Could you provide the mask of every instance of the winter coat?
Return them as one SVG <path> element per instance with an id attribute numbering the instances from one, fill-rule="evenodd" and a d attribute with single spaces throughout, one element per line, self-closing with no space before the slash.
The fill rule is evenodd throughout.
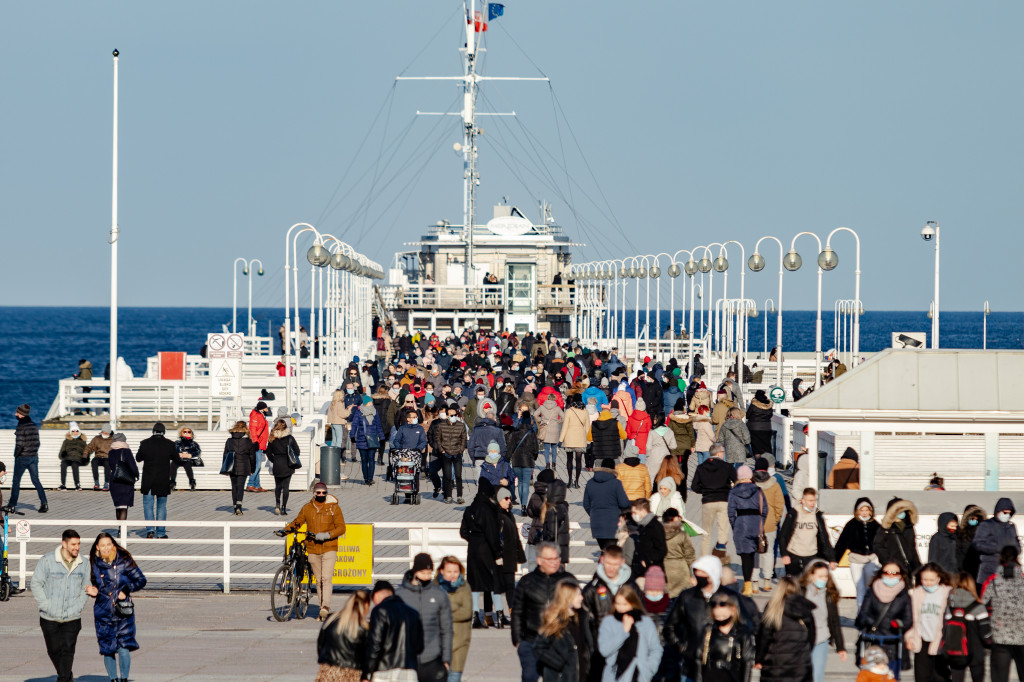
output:
<path id="1" fill-rule="evenodd" d="M 648 513 L 638 524 L 638 530 L 632 563 L 632 574 L 638 576 L 645 575 L 647 569 L 654 565 L 664 568 L 664 560 L 667 553 L 666 536 L 664 528 L 661 523 L 653 513 Z"/>
<path id="2" fill-rule="evenodd" d="M 587 440 L 593 442 L 592 454 L 597 462 L 605 458 L 618 459 L 622 453 L 622 446 L 621 441 L 626 439 L 626 432 L 622 425 L 615 418 L 609 410 L 602 410 L 597 419 L 591 423 L 587 435 Z"/>
<path id="3" fill-rule="evenodd" d="M 751 442 L 751 437 L 746 425 L 740 419 L 727 419 L 720 427 L 718 432 L 717 441 L 723 444 L 725 448 L 725 462 L 732 464 L 740 464 L 746 461 L 748 454 L 747 447 Z"/>
<path id="4" fill-rule="evenodd" d="M 43 554 L 40 558 L 32 575 L 31 584 L 31 591 L 37 602 L 40 618 L 48 621 L 64 623 L 80 619 L 87 598 L 85 588 L 89 580 L 90 568 L 81 555 L 74 559 L 70 570 L 65 567 L 61 554 L 62 549 L 59 545 L 54 551 Z"/>
<path id="5" fill-rule="evenodd" d="M 243 432 L 232 432 L 225 443 L 224 451 L 225 455 L 229 452 L 233 452 L 233 462 L 230 475 L 237 476 L 250 476 L 256 469 L 256 447 L 252 440 Z"/>
<path id="6" fill-rule="evenodd" d="M 693 424 L 695 435 L 694 451 L 698 452 L 709 452 L 711 446 L 715 441 L 715 434 L 713 425 L 708 415 L 696 415 L 693 419 Z"/>
<path id="7" fill-rule="evenodd" d="M 367 638 L 367 647 L 361 679 L 371 679 L 374 672 L 400 669 L 415 670 L 418 666 L 418 657 L 424 646 L 424 634 L 418 613 L 394 594 L 385 598 L 371 610 L 369 632 Z"/>
<path id="8" fill-rule="evenodd" d="M 15 440 L 14 457 L 38 457 L 38 453 L 40 444 L 38 427 L 29 417 L 19 416 L 17 419 L 17 425 L 15 429 Z"/>
<path id="9" fill-rule="evenodd" d="M 515 477 L 511 466 L 509 462 L 499 456 L 496 463 L 492 463 L 486 460 L 481 464 L 480 471 L 481 477 L 486 478 L 492 485 L 495 491 L 502 486 L 511 488 Z M 506 480 L 506 484 L 501 483 L 502 478 Z"/>
<path id="10" fill-rule="evenodd" d="M 522 641 L 533 642 L 538 635 L 544 609 L 553 596 L 558 583 L 567 579 L 576 580 L 572 575 L 562 570 L 547 575 L 538 567 L 522 577 L 517 585 L 513 596 L 511 608 L 511 637 L 513 646 L 517 646 Z"/>
<path id="11" fill-rule="evenodd" d="M 634 408 L 634 400 L 627 390 L 617 391 L 612 396 L 609 402 L 611 407 L 617 407 L 620 413 L 627 417 L 631 414 Z"/>
<path id="12" fill-rule="evenodd" d="M 398 427 L 395 432 L 391 437 L 390 442 L 392 450 L 406 449 L 419 451 L 422 452 L 426 450 L 427 444 L 426 433 L 422 425 L 405 423 Z"/>
<path id="13" fill-rule="evenodd" d="M 830 562 L 835 561 L 835 551 L 829 539 L 828 530 L 821 511 L 819 507 L 814 513 L 817 527 L 817 549 L 814 556 Z M 799 511 L 795 508 L 788 512 L 779 528 L 777 538 L 780 556 L 791 556 L 788 547 L 793 535 L 794 528 Z"/>
<path id="14" fill-rule="evenodd" d="M 712 406 L 712 397 L 710 391 L 706 388 L 698 388 L 694 393 L 689 403 L 689 412 L 696 414 L 698 411 L 700 406 L 704 406 L 708 408 L 710 413 Z M 700 374 L 695 373 L 695 375 L 700 376 Z M 698 366 L 696 362 L 694 366 Z"/>
<path id="15" fill-rule="evenodd" d="M 367 442 L 367 435 L 374 435 L 378 438 L 378 442 L 383 442 L 385 438 L 380 416 L 371 402 L 363 405 L 359 408 L 352 411 L 351 430 L 350 438 L 354 446 L 359 450 L 374 449 Z"/>
<path id="16" fill-rule="evenodd" d="M 910 574 L 914 574 L 921 565 L 916 546 L 916 536 L 914 528 L 918 517 L 917 510 L 913 503 L 907 500 L 898 500 L 888 508 L 880 524 L 880 528 L 875 536 L 873 549 L 881 565 L 890 562 L 898 563 Z M 899 520 L 897 515 L 902 512 L 906 512 L 906 520 Z"/>
<path id="17" fill-rule="evenodd" d="M 555 479 L 548 486 L 545 506 L 547 510 L 542 521 L 542 541 L 556 543 L 560 549 L 562 563 L 567 564 L 569 560 L 569 541 L 570 537 L 569 516 L 569 509 L 566 501 L 567 485 L 559 479 Z"/>
<path id="18" fill-rule="evenodd" d="M 323 554 L 337 551 L 339 544 L 338 539 L 346 534 L 346 524 L 336 496 L 328 494 L 325 501 L 321 503 L 311 500 L 302 506 L 294 520 L 284 528 L 288 531 L 294 531 L 299 529 L 302 525 L 306 525 L 305 547 L 308 554 Z M 325 542 L 316 541 L 315 534 L 327 532 L 330 538 Z"/>
<path id="19" fill-rule="evenodd" d="M 646 463 L 650 478 L 654 481 L 665 457 L 671 456 L 672 451 L 676 446 L 675 436 L 669 428 L 663 426 L 655 429 L 649 433 L 647 441 L 647 450 Z"/>
<path id="20" fill-rule="evenodd" d="M 630 501 L 638 499 L 648 499 L 652 492 L 652 483 L 647 467 L 641 463 L 638 457 L 629 457 L 615 467 L 615 471 Z"/>
<path id="21" fill-rule="evenodd" d="M 859 458 L 856 452 L 851 448 L 847 448 L 842 457 L 834 466 L 829 473 L 826 483 L 828 488 L 833 489 L 860 489 L 859 476 L 860 471 L 859 466 Z"/>
<path id="22" fill-rule="evenodd" d="M 596 539 L 610 539 L 615 537 L 620 514 L 629 508 L 630 502 L 621 482 L 613 470 L 597 467 L 592 478 L 587 483 L 584 491 L 583 502 L 584 509 L 589 516 L 592 536 Z"/>
<path id="23" fill-rule="evenodd" d="M 86 445 L 85 439 L 80 435 L 74 438 L 68 433 L 62 443 L 58 456 L 60 461 L 66 461 L 74 463 L 88 462 L 88 457 L 85 453 Z"/>
<path id="24" fill-rule="evenodd" d="M 332 615 L 321 628 L 317 640 L 317 663 L 330 665 L 339 668 L 361 671 L 366 653 L 366 646 L 368 634 L 368 628 L 360 627 L 355 639 L 351 639 L 343 632 L 339 632 L 337 626 L 337 619 L 340 615 L 340 611 Z"/>
<path id="25" fill-rule="evenodd" d="M 198 442 L 193 438 L 179 438 L 175 443 L 175 447 L 178 454 L 175 464 L 191 463 L 191 461 L 201 457 L 201 448 Z M 181 455 L 187 455 L 184 457 Z"/>
<path id="26" fill-rule="evenodd" d="M 448 597 L 451 611 L 453 628 L 451 670 L 457 672 L 462 672 L 465 668 L 471 641 L 472 621 L 474 614 L 472 606 L 472 591 L 465 579 L 465 575 L 461 575 L 452 586 L 441 584 L 440 576 L 435 577 L 434 584 L 438 585 Z"/>
<path id="27" fill-rule="evenodd" d="M 780 523 L 786 512 L 785 499 L 782 488 L 774 476 L 769 476 L 766 472 L 755 472 L 754 483 L 761 489 L 767 503 L 768 511 L 764 521 L 764 533 L 771 533 L 776 532 Z M 765 480 L 759 480 L 759 473 L 763 476 Z"/>
<path id="28" fill-rule="evenodd" d="M 994 642 L 999 644 L 1020 646 L 1024 645 L 1024 578 L 1019 567 L 1013 567 L 1013 578 L 1007 578 L 1002 568 L 984 584 L 981 596 L 982 603 L 987 606 L 992 615 L 992 637 Z"/>
<path id="29" fill-rule="evenodd" d="M 683 393 L 675 383 L 671 383 L 669 388 L 664 390 L 662 394 L 662 414 L 669 415 L 674 411 L 676 402 L 680 399 L 686 400 Z"/>
<path id="30" fill-rule="evenodd" d="M 1004 546 L 1015 546 L 1019 551 L 1021 547 L 1016 528 L 1012 520 L 1008 523 L 1001 522 L 994 516 L 981 522 L 978 526 L 972 545 L 978 553 L 980 560 L 977 584 L 983 584 L 988 578 L 999 570 L 999 554 Z M 1012 502 L 1009 498 L 1000 498 L 997 503 L 995 509 L 1010 509 L 1015 512 Z"/>
<path id="31" fill-rule="evenodd" d="M 955 575 L 960 569 L 957 559 L 955 532 L 950 532 L 947 526 L 950 521 L 959 521 L 953 512 L 943 512 L 938 519 L 938 530 L 931 538 L 929 543 L 928 562 L 937 564 L 948 573 Z"/>
<path id="32" fill-rule="evenodd" d="M 666 424 L 673 434 L 676 444 L 672 449 L 672 453 L 678 457 L 683 457 L 695 448 L 696 440 L 696 435 L 693 421 L 689 415 L 684 413 L 673 413 L 667 419 Z"/>
<path id="33" fill-rule="evenodd" d="M 92 438 L 86 447 L 84 453 L 85 457 L 93 456 L 97 459 L 106 459 L 113 441 L 112 435 L 108 437 L 104 438 L 101 433 Z"/>
<path id="34" fill-rule="evenodd" d="M 727 421 L 727 413 L 731 408 L 736 407 L 736 403 L 733 401 L 726 398 L 716 402 L 711 412 L 711 418 L 712 424 L 716 427 Z"/>
<path id="35" fill-rule="evenodd" d="M 510 460 L 513 467 L 534 468 L 539 452 L 539 443 L 537 434 L 529 423 L 530 422 L 521 423 L 519 427 L 507 435 L 505 441 L 507 456 Z"/>
<path id="36" fill-rule="evenodd" d="M 666 551 L 664 566 L 667 582 L 666 591 L 673 600 L 685 589 L 690 588 L 690 567 L 696 557 L 694 548 L 689 535 L 683 528 L 682 518 L 677 518 L 670 522 L 663 524 L 665 533 Z"/>
<path id="37" fill-rule="evenodd" d="M 532 651 L 538 662 L 538 670 L 543 682 L 584 682 L 588 679 L 589 667 L 594 649 L 590 615 L 584 609 L 576 612 L 575 619 L 557 635 L 551 636 L 538 635 L 533 644 Z M 581 660 L 585 667 L 581 668 Z"/>
<path id="38" fill-rule="evenodd" d="M 510 579 L 506 589 L 513 590 L 515 582 L 514 575 L 518 570 L 519 565 L 526 562 L 526 557 L 517 523 L 515 518 L 510 510 L 504 510 L 499 507 L 498 511 L 499 529 L 499 536 L 501 551 L 502 564 L 499 568 L 501 573 Z"/>
<path id="39" fill-rule="evenodd" d="M 150 494 L 160 497 L 169 495 L 171 491 L 170 484 L 173 464 L 177 458 L 177 450 L 173 442 L 162 435 L 154 435 L 141 442 L 135 460 L 143 463 L 140 490 L 143 495 Z"/>
<path id="40" fill-rule="evenodd" d="M 496 592 L 500 586 L 500 578 L 496 575 L 497 571 L 496 561 L 501 555 L 500 530 L 497 505 L 491 498 L 493 487 L 485 479 L 481 479 L 476 497 L 463 514 L 459 535 L 468 542 L 467 555 L 467 578 L 473 592 Z"/>
<path id="41" fill-rule="evenodd" d="M 293 448 L 296 453 L 300 451 L 297 443 L 291 433 L 290 426 L 286 431 L 275 436 L 273 440 L 269 442 L 266 452 L 266 457 L 272 464 L 272 473 L 275 477 L 285 477 L 293 475 L 294 471 L 289 465 L 288 460 L 288 451 L 289 447 Z"/>
<path id="42" fill-rule="evenodd" d="M 634 409 L 632 413 L 627 417 L 626 428 L 626 432 L 627 438 L 632 439 L 639 450 L 640 454 L 646 454 L 649 435 L 652 427 L 651 419 L 649 415 L 646 411 Z"/>
<path id="43" fill-rule="evenodd" d="M 423 633 L 423 647 L 418 657 L 420 665 L 439 659 L 444 663 L 450 663 L 452 659 L 453 625 L 450 601 L 447 594 L 433 582 L 420 583 L 414 580 L 413 572 L 410 570 L 405 573 L 401 585 L 397 587 L 394 594 L 418 613 Z"/>
<path id="44" fill-rule="evenodd" d="M 984 665 L 986 656 L 986 649 L 992 645 L 992 619 L 987 608 L 983 605 L 969 592 L 956 587 L 950 594 L 947 614 L 955 609 L 963 609 L 967 628 L 968 652 L 968 665 Z M 1020 626 L 1024 627 L 1023 621 Z M 1020 641 L 1024 642 L 1024 637 Z"/>
<path id="45" fill-rule="evenodd" d="M 762 622 L 756 638 L 757 643 L 755 661 L 762 665 L 760 680 L 764 682 L 809 682 L 813 679 L 811 659 L 811 650 L 814 646 L 816 637 L 813 615 L 814 604 L 798 593 L 787 598 L 784 607 L 782 622 L 778 629 L 769 627 Z"/>
<path id="46" fill-rule="evenodd" d="M 109 482 L 109 489 L 112 500 L 115 507 L 132 507 L 134 500 L 134 483 L 128 484 L 116 482 L 113 477 L 119 463 L 123 462 L 128 469 L 138 480 L 139 470 L 135 460 L 127 444 L 123 442 L 114 442 L 111 446 L 108 457 L 106 460 L 107 478 Z"/>
<path id="47" fill-rule="evenodd" d="M 737 484 L 729 493 L 727 510 L 729 521 L 733 531 L 733 539 L 738 554 L 748 554 L 757 552 L 757 543 L 769 510 L 766 498 L 759 487 L 751 482 Z"/>
<path id="48" fill-rule="evenodd" d="M 120 591 L 129 597 L 146 586 L 147 580 L 137 565 L 118 550 L 115 560 L 111 564 L 98 557 L 93 558 L 91 569 L 91 582 L 99 591 L 94 602 L 94 621 L 101 656 L 113 656 L 119 648 L 125 648 L 131 651 L 137 650 L 135 615 L 124 617 L 117 614 L 115 606 Z"/>
<path id="49" fill-rule="evenodd" d="M 747 408 L 746 413 L 747 426 L 750 431 L 772 431 L 772 419 L 774 408 L 771 403 L 764 403 L 754 399 Z"/>
<path id="50" fill-rule="evenodd" d="M 652 619 L 645 615 L 635 620 L 633 627 L 637 629 L 638 640 L 636 654 L 625 670 L 616 670 L 616 658 L 619 651 L 629 637 L 629 633 L 625 632 L 621 622 L 612 615 L 608 615 L 602 621 L 599 627 L 598 642 L 598 649 L 605 663 L 601 682 L 616 682 L 621 681 L 650 682 L 658 670 L 663 650 L 656 627 Z"/>
<path id="51" fill-rule="evenodd" d="M 466 449 L 468 442 L 466 424 L 457 418 L 454 423 L 446 420 L 441 420 L 437 427 L 437 446 L 438 454 L 446 454 L 455 459 L 461 460 L 462 454 Z"/>
<path id="52" fill-rule="evenodd" d="M 695 492 L 702 495 L 702 503 L 727 501 L 733 483 L 736 479 L 736 469 L 719 457 L 711 457 L 697 467 L 690 488 Z"/>
<path id="53" fill-rule="evenodd" d="M 256 450 L 266 450 L 269 437 L 269 427 L 266 417 L 260 412 L 254 409 L 250 413 L 248 426 L 250 438 L 256 446 Z"/>
<path id="54" fill-rule="evenodd" d="M 560 439 L 561 429 L 564 419 L 564 411 L 559 406 L 555 400 L 545 400 L 536 413 L 536 420 L 538 429 L 538 438 L 545 443 L 558 443 Z"/>
<path id="55" fill-rule="evenodd" d="M 872 517 L 865 523 L 855 516 L 845 524 L 836 542 L 835 553 L 837 559 L 841 559 L 846 552 L 864 556 L 871 556 L 874 552 L 874 539 L 881 525 Z"/>
<path id="56" fill-rule="evenodd" d="M 572 407 L 565 411 L 559 438 L 563 447 L 569 449 L 583 449 L 587 447 L 587 433 L 591 426 L 588 412 L 584 409 Z"/>
<path id="57" fill-rule="evenodd" d="M 697 678 L 698 682 L 710 679 L 722 679 L 723 673 L 728 675 L 730 680 L 738 682 L 749 682 L 755 654 L 755 643 L 753 635 L 744 624 L 738 623 L 726 634 L 711 624 L 707 625 L 701 638 L 701 649 L 698 653 L 698 659 L 701 663 Z"/>
<path id="58" fill-rule="evenodd" d="M 914 625 L 910 594 L 906 588 L 902 589 L 892 600 L 886 612 L 885 605 L 879 598 L 874 587 L 879 581 L 866 591 L 862 604 L 855 621 L 855 627 L 862 633 L 871 633 L 883 635 L 903 634 Z M 892 661 L 895 654 L 895 644 L 882 646 Z M 911 657 L 904 652 L 902 670 L 908 670 L 911 666 Z M 901 624 L 900 630 L 892 627 L 893 621 Z"/>
<path id="59" fill-rule="evenodd" d="M 630 585 L 639 595 L 642 591 L 637 585 L 633 577 L 629 564 L 622 565 L 615 580 L 609 579 L 602 566 L 599 562 L 591 579 L 582 587 L 583 607 L 588 612 L 592 638 L 596 641 L 601 620 L 613 610 L 614 596 L 623 585 Z M 603 661 L 595 661 L 594 671 L 598 673 L 603 665 Z"/>
<path id="60" fill-rule="evenodd" d="M 502 456 L 506 458 L 506 443 L 503 431 L 494 419 L 488 418 L 480 418 L 476 420 L 468 442 L 468 449 L 471 460 L 481 460 L 486 457 L 488 444 L 493 441 L 498 443 Z"/>
<path id="61" fill-rule="evenodd" d="M 653 493 L 650 500 L 651 511 L 660 519 L 666 510 L 658 511 L 661 506 L 667 501 L 668 508 L 676 509 L 680 514 L 680 516 L 685 516 L 685 504 L 678 490 L 673 490 L 667 497 L 667 499 L 662 497 L 660 489 Z"/>

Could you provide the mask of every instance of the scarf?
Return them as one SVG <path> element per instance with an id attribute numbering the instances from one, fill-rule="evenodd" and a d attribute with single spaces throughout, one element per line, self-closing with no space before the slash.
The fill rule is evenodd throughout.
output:
<path id="1" fill-rule="evenodd" d="M 633 618 L 634 623 L 629 632 L 627 638 L 618 651 L 616 656 L 614 672 L 616 681 L 621 679 L 622 675 L 636 658 L 639 638 L 638 626 L 643 616 L 642 612 L 635 609 L 627 613 Z M 613 612 L 614 618 L 621 623 L 625 614 Z M 632 682 L 636 682 L 639 671 L 638 667 L 634 667 Z"/>
<path id="2" fill-rule="evenodd" d="M 440 577 L 438 579 L 438 583 L 440 587 L 450 594 L 454 592 L 465 583 L 464 575 L 460 574 L 458 578 L 454 582 L 450 582 Z"/>
<path id="3" fill-rule="evenodd" d="M 892 602 L 900 592 L 906 589 L 905 582 L 901 579 L 897 585 L 892 587 L 886 586 L 880 578 L 872 584 L 872 589 L 875 595 L 884 605 Z"/>
<path id="4" fill-rule="evenodd" d="M 659 502 L 656 509 L 654 511 L 655 515 L 659 518 L 664 514 L 664 512 L 671 508 L 672 495 L 671 493 L 666 496 L 660 496 Z"/>

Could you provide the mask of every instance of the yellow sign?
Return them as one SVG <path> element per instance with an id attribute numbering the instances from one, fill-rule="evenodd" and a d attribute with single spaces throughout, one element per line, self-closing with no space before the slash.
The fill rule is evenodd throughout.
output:
<path id="1" fill-rule="evenodd" d="M 338 539 L 338 553 L 333 575 L 333 585 L 369 586 L 373 584 L 373 524 L 346 524 L 346 534 Z M 304 542 L 306 527 L 304 523 L 299 529 L 298 539 Z M 316 583 L 311 571 L 304 577 L 304 582 Z M 287 548 L 291 546 L 292 535 L 286 537 Z"/>

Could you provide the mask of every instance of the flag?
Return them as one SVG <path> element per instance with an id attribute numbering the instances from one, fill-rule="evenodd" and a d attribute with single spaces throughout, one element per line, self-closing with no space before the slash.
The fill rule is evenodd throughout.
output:
<path id="1" fill-rule="evenodd" d="M 500 3 L 488 3 L 488 21 L 492 21 L 497 18 L 503 16 L 504 9 L 504 5 Z"/>
<path id="2" fill-rule="evenodd" d="M 475 11 L 473 21 L 475 33 L 486 32 L 487 30 L 487 24 L 484 20 L 481 11 Z"/>

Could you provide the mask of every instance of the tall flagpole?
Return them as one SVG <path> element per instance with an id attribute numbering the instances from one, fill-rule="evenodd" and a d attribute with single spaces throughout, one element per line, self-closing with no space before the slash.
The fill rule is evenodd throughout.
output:
<path id="1" fill-rule="evenodd" d="M 114 78 L 113 97 L 113 138 L 112 171 L 112 217 L 110 235 L 108 240 L 111 245 L 110 335 L 109 384 L 109 409 L 110 419 L 116 429 L 118 413 L 117 368 L 117 269 L 118 265 L 117 244 L 119 236 L 118 217 L 118 62 L 119 52 L 116 48 L 113 52 L 113 74 Z"/>

